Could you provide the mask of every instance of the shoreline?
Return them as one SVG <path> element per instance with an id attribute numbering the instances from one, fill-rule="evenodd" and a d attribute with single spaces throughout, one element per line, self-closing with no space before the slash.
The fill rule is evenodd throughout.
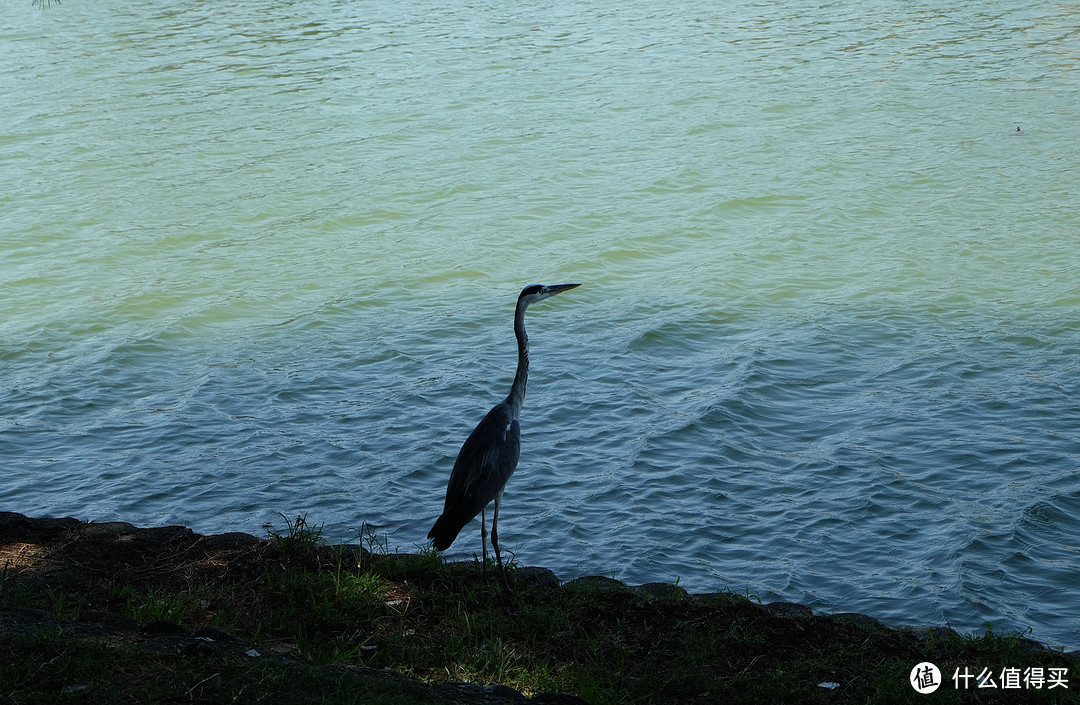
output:
<path id="1" fill-rule="evenodd" d="M 806 663 L 820 661 L 807 681 L 783 686 L 829 702 L 854 702 L 864 695 L 840 673 L 853 650 L 870 663 L 895 662 L 889 684 L 921 660 L 960 664 L 965 658 L 1039 664 L 1069 673 L 1069 696 L 1080 692 L 1080 651 L 1061 652 L 1017 635 L 962 635 L 948 627 L 934 625 L 894 629 L 862 613 L 815 614 L 808 606 L 787 602 L 760 604 L 727 592 L 692 595 L 670 582 L 628 586 L 612 578 L 588 576 L 561 583 L 552 571 L 535 566 L 512 569 L 513 594 L 506 596 L 471 563 L 443 563 L 438 554 L 390 554 L 352 544 L 330 546 L 300 523 L 264 539 L 241 532 L 204 536 L 182 526 L 140 528 L 124 522 L 90 523 L 71 518 L 36 518 L 0 511 L 0 641 L 15 654 L 30 640 L 51 636 L 66 645 L 106 642 L 121 650 L 133 646 L 153 658 L 256 661 L 271 671 L 300 667 L 315 682 L 362 679 L 369 687 L 408 687 L 433 702 L 606 702 L 615 685 L 590 691 L 587 681 L 544 672 L 580 670 L 579 655 L 564 655 L 562 642 L 630 628 L 596 654 L 602 671 L 623 669 L 621 650 L 642 628 L 626 625 L 640 618 L 648 633 L 639 647 L 649 659 L 660 644 L 671 642 L 672 654 L 702 650 L 693 668 L 671 676 L 671 683 L 629 682 L 628 688 L 646 701 L 700 702 L 685 695 L 684 682 L 710 681 L 710 688 L 807 669 Z M 461 657 L 444 657 L 431 643 L 480 640 L 462 647 L 483 656 L 518 617 L 542 606 L 549 608 L 537 630 L 517 640 L 509 653 L 544 652 L 549 662 L 532 674 L 460 666 Z M 287 613 L 279 603 L 301 589 L 300 580 L 317 579 L 328 602 L 327 614 L 298 631 L 289 621 L 306 619 L 309 608 Z M 489 611 L 493 626 L 477 636 L 469 633 Z M 347 643 L 350 647 L 326 658 L 327 644 Z M 413 656 L 421 648 L 410 635 L 421 634 L 430 654 Z M 284 593 L 270 589 L 279 578 L 289 581 Z M 451 619 L 459 612 L 468 615 L 463 628 Z M 374 599 L 363 597 L 376 581 L 380 587 Z M 546 645 L 550 632 L 561 635 Z M 386 631 L 388 621 L 401 624 Z M 697 647 L 678 646 L 679 639 Z"/>
<path id="2" fill-rule="evenodd" d="M 95 522 L 69 517 L 31 517 L 15 512 L 0 511 L 0 546 L 2 546 L 4 528 L 12 523 L 23 522 L 34 529 L 48 531 L 81 529 L 93 535 L 108 536 L 132 535 L 138 540 L 154 543 L 182 537 L 205 541 L 208 546 L 239 546 L 260 544 L 271 540 L 243 532 L 225 532 L 218 534 L 200 534 L 186 526 L 172 525 L 157 527 L 139 527 L 124 521 Z M 528 585 L 548 587 L 570 587 L 592 584 L 602 591 L 624 589 L 639 595 L 706 599 L 723 593 L 690 593 L 675 584 L 656 581 L 638 585 L 630 585 L 611 577 L 599 575 L 588 575 L 561 582 L 553 570 L 537 566 L 518 566 Z M 940 635 L 971 636 L 976 634 L 958 631 L 946 625 L 912 625 L 890 626 L 870 614 L 855 612 L 815 612 L 810 606 L 795 602 L 781 600 L 767 603 L 757 602 L 765 610 L 778 616 L 793 617 L 824 617 L 845 618 L 895 631 L 907 629 L 920 634 L 932 631 Z M 377 555 L 384 560 L 408 562 L 417 558 L 417 554 L 405 553 L 373 553 L 359 544 L 326 544 L 326 547 L 343 549 L 361 556 Z M 1041 649 L 1080 656 L 1080 648 L 1068 650 L 1053 648 L 1038 640 L 1022 637 L 1017 637 L 1032 649 Z M 472 565 L 474 561 L 459 561 L 447 565 Z"/>

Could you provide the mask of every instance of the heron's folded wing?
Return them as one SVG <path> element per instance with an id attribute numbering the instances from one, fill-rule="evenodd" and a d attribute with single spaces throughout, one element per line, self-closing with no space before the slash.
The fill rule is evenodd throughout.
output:
<path id="1" fill-rule="evenodd" d="M 445 511 L 451 509 L 467 514 L 470 519 L 492 500 L 512 473 L 517 462 L 520 444 L 519 425 L 504 404 L 498 404 L 490 411 L 464 443 L 457 459 L 448 484 Z"/>

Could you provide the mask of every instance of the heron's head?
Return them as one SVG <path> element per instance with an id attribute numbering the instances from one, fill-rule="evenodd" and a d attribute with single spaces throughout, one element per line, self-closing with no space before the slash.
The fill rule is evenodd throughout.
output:
<path id="1" fill-rule="evenodd" d="M 567 290 L 581 286 L 575 282 L 574 284 L 547 285 L 534 284 L 524 288 L 519 296 L 518 305 L 526 307 L 532 304 L 550 297 Z"/>

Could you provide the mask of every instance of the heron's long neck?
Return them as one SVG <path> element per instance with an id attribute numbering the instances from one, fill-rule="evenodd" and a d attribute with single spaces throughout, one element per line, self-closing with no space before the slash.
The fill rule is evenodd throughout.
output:
<path id="1" fill-rule="evenodd" d="M 527 382 L 529 365 L 528 346 L 528 340 L 524 325 L 524 314 L 527 307 L 519 304 L 515 310 L 514 330 L 518 346 L 518 363 L 515 376 L 508 399 L 511 409 L 513 418 L 518 418 L 523 405 Z"/>

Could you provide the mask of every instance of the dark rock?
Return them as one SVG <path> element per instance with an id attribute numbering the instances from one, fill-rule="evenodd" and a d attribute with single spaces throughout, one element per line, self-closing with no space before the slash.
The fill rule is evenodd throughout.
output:
<path id="1" fill-rule="evenodd" d="M 105 522 L 103 523 L 87 523 L 83 529 L 83 535 L 90 538 L 109 537 L 115 537 L 135 533 L 139 530 L 131 524 L 126 522 Z"/>
<path id="2" fill-rule="evenodd" d="M 483 697 L 483 689 L 478 685 L 473 683 L 463 682 L 448 682 L 434 684 L 431 689 L 437 694 L 448 700 L 459 701 L 463 698 L 467 698 L 466 702 L 476 702 Z"/>
<path id="3" fill-rule="evenodd" d="M 180 653 L 186 656 L 212 657 L 221 655 L 221 650 L 215 646 L 213 642 L 201 639 L 196 639 L 187 643 L 180 649 Z"/>
<path id="4" fill-rule="evenodd" d="M 689 596 L 684 588 L 668 583 L 656 582 L 635 586 L 628 588 L 634 593 L 646 597 L 657 599 L 665 599 L 684 598 Z"/>
<path id="5" fill-rule="evenodd" d="M 13 606 L 8 606 L 0 610 L 0 633 L 10 632 L 15 633 L 32 632 L 53 625 L 53 619 L 51 614 L 44 610 L 33 608 Z"/>
<path id="6" fill-rule="evenodd" d="M 205 626 L 193 632 L 193 636 L 200 638 L 209 639 L 219 642 L 230 643 L 243 643 L 239 638 L 223 630 L 210 626 Z"/>
<path id="7" fill-rule="evenodd" d="M 912 633 L 922 642 L 928 639 L 937 640 L 949 640 L 961 637 L 958 632 L 948 627 L 934 626 L 929 627 L 919 627 L 912 629 Z"/>
<path id="8" fill-rule="evenodd" d="M 1022 637 L 1018 639 L 1018 644 L 1025 653 L 1034 653 L 1046 650 L 1046 648 L 1041 642 Z"/>
<path id="9" fill-rule="evenodd" d="M 66 518 L 50 518 L 28 519 L 28 525 L 35 530 L 50 532 L 69 531 L 77 529 L 83 525 L 78 519 L 68 517 Z"/>
<path id="10" fill-rule="evenodd" d="M 521 693 L 513 688 L 505 685 L 496 684 L 487 686 L 483 690 L 484 693 L 493 697 L 501 700 L 522 702 L 526 701 L 525 696 Z"/>
<path id="11" fill-rule="evenodd" d="M 689 595 L 690 600 L 695 604 L 710 607 L 720 605 L 753 604 L 745 596 L 721 592 L 715 592 L 711 593 L 702 593 Z"/>
<path id="12" fill-rule="evenodd" d="M 865 614 L 859 613 L 840 613 L 836 614 L 828 615 L 832 619 L 849 622 L 865 628 L 885 628 L 885 626 L 877 619 Z"/>
<path id="13" fill-rule="evenodd" d="M 503 685 L 493 685 L 482 687 L 474 683 L 462 682 L 455 682 L 433 685 L 432 690 L 443 702 L 501 705 L 508 703 L 525 703 L 530 702 L 527 698 L 513 688 Z"/>
<path id="14" fill-rule="evenodd" d="M 547 589 L 558 588 L 560 584 L 554 572 L 546 568 L 529 566 L 518 568 L 514 576 L 514 580 L 516 584 L 524 588 Z"/>
<path id="15" fill-rule="evenodd" d="M 195 536 L 194 532 L 189 528 L 181 526 L 154 527 L 153 528 L 139 529 L 136 534 L 136 540 L 143 542 L 157 544 L 164 544 L 171 543 L 191 538 Z"/>
<path id="16" fill-rule="evenodd" d="M 590 705 L 587 701 L 575 695 L 548 693 L 541 693 L 532 697 L 530 702 L 545 705 Z"/>
<path id="17" fill-rule="evenodd" d="M 144 633 L 162 635 L 185 635 L 188 633 L 182 627 L 175 623 L 167 620 L 157 620 L 146 625 L 143 629 Z"/>
<path id="18" fill-rule="evenodd" d="M 1080 650 L 1073 651 L 1067 652 L 1064 655 L 1075 663 L 1080 664 Z"/>
<path id="19" fill-rule="evenodd" d="M 361 546 L 354 544 L 342 544 L 331 547 L 335 558 L 339 555 L 342 561 L 351 565 L 356 566 L 361 565 L 369 556 L 369 552 Z"/>
<path id="20" fill-rule="evenodd" d="M 431 689 L 420 681 L 388 668 L 380 669 L 363 666 L 341 664 L 319 667 L 320 671 L 346 680 L 365 681 L 372 680 L 392 685 L 398 690 L 400 695 L 411 695 L 415 702 L 430 701 Z"/>
<path id="21" fill-rule="evenodd" d="M 24 515 L 14 512 L 0 511 L 0 530 L 10 526 L 23 525 L 29 525 L 29 519 Z"/>
<path id="22" fill-rule="evenodd" d="M 813 610 L 808 606 L 802 604 L 782 601 L 777 601 L 762 606 L 762 609 L 772 616 L 781 618 L 790 619 L 807 618 L 813 616 Z"/>
<path id="23" fill-rule="evenodd" d="M 562 585 L 564 589 L 592 590 L 599 592 L 607 592 L 627 590 L 627 586 L 619 580 L 603 576 L 584 576 L 570 581 Z"/>
<path id="24" fill-rule="evenodd" d="M 215 549 L 222 548 L 232 548 L 253 545 L 261 542 L 261 539 L 249 534 L 241 532 L 229 532 L 205 537 L 202 545 L 207 548 Z"/>

